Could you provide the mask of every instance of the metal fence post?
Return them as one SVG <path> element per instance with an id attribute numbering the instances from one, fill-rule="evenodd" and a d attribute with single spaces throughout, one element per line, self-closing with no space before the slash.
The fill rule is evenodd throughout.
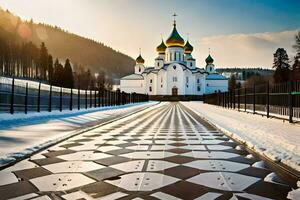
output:
<path id="1" fill-rule="evenodd" d="M 238 102 L 238 111 L 240 111 L 240 89 L 237 90 L 238 92 L 237 96 L 238 94 L 238 100 L 237 98 Z"/>
<path id="2" fill-rule="evenodd" d="M 78 87 L 78 97 L 77 98 L 78 110 L 80 110 L 80 104 L 81 106 L 80 102 L 81 104 L 80 99 L 80 87 Z"/>
<path id="3" fill-rule="evenodd" d="M 87 110 L 88 106 L 88 99 L 87 88 L 85 91 L 85 107 Z"/>
<path id="4" fill-rule="evenodd" d="M 256 100 L 256 88 L 254 83 L 253 88 L 253 114 L 255 114 Z"/>
<path id="5" fill-rule="evenodd" d="M 48 111 L 51 112 L 52 110 L 52 85 L 50 85 L 49 96 L 49 100 Z"/>
<path id="6" fill-rule="evenodd" d="M 227 93 L 229 92 L 224 92 L 225 102 L 225 108 L 227 108 L 227 99 L 228 101 L 227 97 Z"/>
<path id="7" fill-rule="evenodd" d="M 227 96 L 228 108 L 231 108 L 231 93 L 229 90 L 227 93 Z"/>
<path id="8" fill-rule="evenodd" d="M 100 102 L 100 87 L 98 90 L 98 107 L 102 106 L 101 105 Z"/>
<path id="9" fill-rule="evenodd" d="M 109 105 L 110 107 L 112 103 L 111 102 L 111 92 L 112 91 L 108 90 L 109 98 Z"/>
<path id="10" fill-rule="evenodd" d="M 245 85 L 244 92 L 244 104 L 245 108 L 244 109 L 246 113 L 247 110 L 247 89 Z"/>
<path id="11" fill-rule="evenodd" d="M 288 89 L 289 87 L 289 99 L 288 97 L 289 101 L 289 123 L 293 123 L 293 83 L 294 82 L 290 81 L 288 82 L 289 86 Z"/>
<path id="12" fill-rule="evenodd" d="M 25 114 L 27 114 L 28 108 L 28 83 L 26 82 L 25 96 L 25 109 L 24 107 Z"/>
<path id="13" fill-rule="evenodd" d="M 230 106 L 232 110 L 233 106 L 233 102 L 234 102 L 233 98 L 234 98 L 233 94 L 233 90 L 231 90 L 230 95 Z"/>
<path id="14" fill-rule="evenodd" d="M 14 112 L 14 88 L 15 82 L 14 77 L 12 81 L 11 96 L 11 100 L 10 109 L 10 113 L 13 114 Z"/>
<path id="15" fill-rule="evenodd" d="M 109 106 L 109 94 L 108 90 L 104 90 L 106 91 L 106 106 Z"/>
<path id="16" fill-rule="evenodd" d="M 97 105 L 97 93 L 95 89 L 94 94 L 94 106 L 96 109 Z"/>
<path id="17" fill-rule="evenodd" d="M 73 106 L 73 91 L 71 87 L 70 100 L 69 110 L 73 111 L 72 110 Z"/>
<path id="18" fill-rule="evenodd" d="M 121 103 L 121 102 L 120 99 L 121 101 L 120 95 L 121 97 L 120 90 L 118 88 L 117 93 L 117 105 L 120 105 Z"/>
<path id="19" fill-rule="evenodd" d="M 38 93 L 37 106 L 37 112 L 40 112 L 40 92 L 41 86 L 41 82 L 39 82 Z"/>
<path id="20" fill-rule="evenodd" d="M 233 109 L 237 108 L 236 107 L 236 101 L 235 92 L 235 88 L 233 91 Z"/>
<path id="21" fill-rule="evenodd" d="M 92 91 L 90 89 L 90 108 L 92 108 Z"/>
<path id="22" fill-rule="evenodd" d="M 102 91 L 102 104 L 104 108 L 106 105 L 106 91 L 104 88 Z"/>
<path id="23" fill-rule="evenodd" d="M 63 93 L 62 95 L 63 91 L 62 93 L 62 88 L 61 86 L 60 93 L 60 107 L 59 108 L 61 113 L 62 109 L 62 97 Z"/>
<path id="24" fill-rule="evenodd" d="M 270 85 L 268 80 L 267 85 L 267 109 L 266 107 L 267 111 L 267 118 L 269 118 L 269 113 L 270 109 L 269 111 L 270 105 Z"/>

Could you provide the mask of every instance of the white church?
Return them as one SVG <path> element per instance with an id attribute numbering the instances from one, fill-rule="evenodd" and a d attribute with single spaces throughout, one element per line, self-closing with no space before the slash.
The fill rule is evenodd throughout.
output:
<path id="1" fill-rule="evenodd" d="M 220 91 L 222 92 L 228 90 L 228 79 L 215 71 L 214 61 L 210 54 L 205 60 L 206 64 L 205 68 L 200 68 L 196 66 L 196 60 L 192 57 L 193 47 L 187 39 L 186 43 L 183 38 L 179 34 L 176 28 L 176 21 L 174 20 L 172 32 L 165 44 L 163 39 L 161 43 L 156 49 L 158 56 L 155 60 L 154 67 L 144 67 L 144 60 L 141 55 L 141 54 L 136 58 L 135 73 L 121 78 L 120 83 L 120 90 L 129 93 L 136 92 L 151 95 L 200 95 L 212 93 Z"/>

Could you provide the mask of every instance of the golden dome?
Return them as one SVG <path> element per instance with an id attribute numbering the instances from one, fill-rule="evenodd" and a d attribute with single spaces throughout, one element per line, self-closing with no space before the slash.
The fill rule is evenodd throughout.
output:
<path id="1" fill-rule="evenodd" d="M 165 51 L 167 47 L 164 43 L 163 39 L 161 43 L 158 47 L 157 45 L 156 51 L 160 54 L 165 54 Z"/>
<path id="2" fill-rule="evenodd" d="M 187 41 L 184 47 L 184 53 L 187 54 L 191 54 L 193 50 L 193 46 L 190 44 L 188 40 Z"/>
<path id="3" fill-rule="evenodd" d="M 184 47 L 184 40 L 179 34 L 176 28 L 176 24 L 174 23 L 173 31 L 172 32 L 168 39 L 167 38 L 166 43 L 167 47 Z"/>
<path id="4" fill-rule="evenodd" d="M 140 64 L 144 64 L 145 60 L 142 58 L 141 53 L 136 59 L 136 63 Z"/>

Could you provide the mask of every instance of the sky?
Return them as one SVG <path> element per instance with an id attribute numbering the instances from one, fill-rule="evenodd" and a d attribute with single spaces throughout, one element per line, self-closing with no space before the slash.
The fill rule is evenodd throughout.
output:
<path id="1" fill-rule="evenodd" d="M 167 39 L 172 29 L 172 13 L 176 13 L 177 28 L 183 39 L 189 37 L 190 42 L 194 47 L 193 57 L 197 59 L 197 66 L 203 67 L 210 48 L 210 52 L 214 59 L 216 67 L 272 67 L 273 54 L 277 48 L 284 47 L 292 59 L 295 53 L 292 47 L 295 35 L 300 28 L 300 0 L 294 0 L 167 0 L 47 0 L 0 0 L 0 6 L 10 11 L 24 19 L 32 19 L 36 22 L 40 22 L 58 26 L 68 31 L 103 43 L 134 58 L 138 56 L 140 47 L 147 66 L 153 66 L 155 57 L 157 57 L 156 46 L 160 44 L 162 35 L 163 40 Z"/>

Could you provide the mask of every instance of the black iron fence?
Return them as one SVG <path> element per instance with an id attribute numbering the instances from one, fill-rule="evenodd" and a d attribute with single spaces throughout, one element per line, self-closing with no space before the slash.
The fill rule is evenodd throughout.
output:
<path id="1" fill-rule="evenodd" d="M 205 95 L 204 99 L 204 103 L 206 103 L 221 106 L 225 108 L 236 109 L 240 111 L 251 112 L 258 114 L 266 115 L 268 117 L 272 116 L 286 118 L 284 117 L 288 117 L 290 123 L 294 120 L 300 120 L 300 81 L 295 81 L 284 83 L 271 85 L 267 83 L 260 85 L 254 85 L 251 87 L 246 87 L 238 89 L 233 90 L 228 92 L 222 92 Z"/>
<path id="2" fill-rule="evenodd" d="M 27 114 L 29 112 L 35 112 L 59 110 L 59 111 L 68 110 L 76 110 L 108 106 L 123 105 L 131 103 L 144 102 L 149 100 L 148 95 L 142 94 L 120 92 L 120 90 L 112 91 L 103 89 L 95 90 L 84 90 L 58 87 L 31 81 L 22 81 L 17 79 L 1 78 L 0 76 L 0 112 L 9 112 L 12 114 L 16 112 L 23 112 Z"/>

